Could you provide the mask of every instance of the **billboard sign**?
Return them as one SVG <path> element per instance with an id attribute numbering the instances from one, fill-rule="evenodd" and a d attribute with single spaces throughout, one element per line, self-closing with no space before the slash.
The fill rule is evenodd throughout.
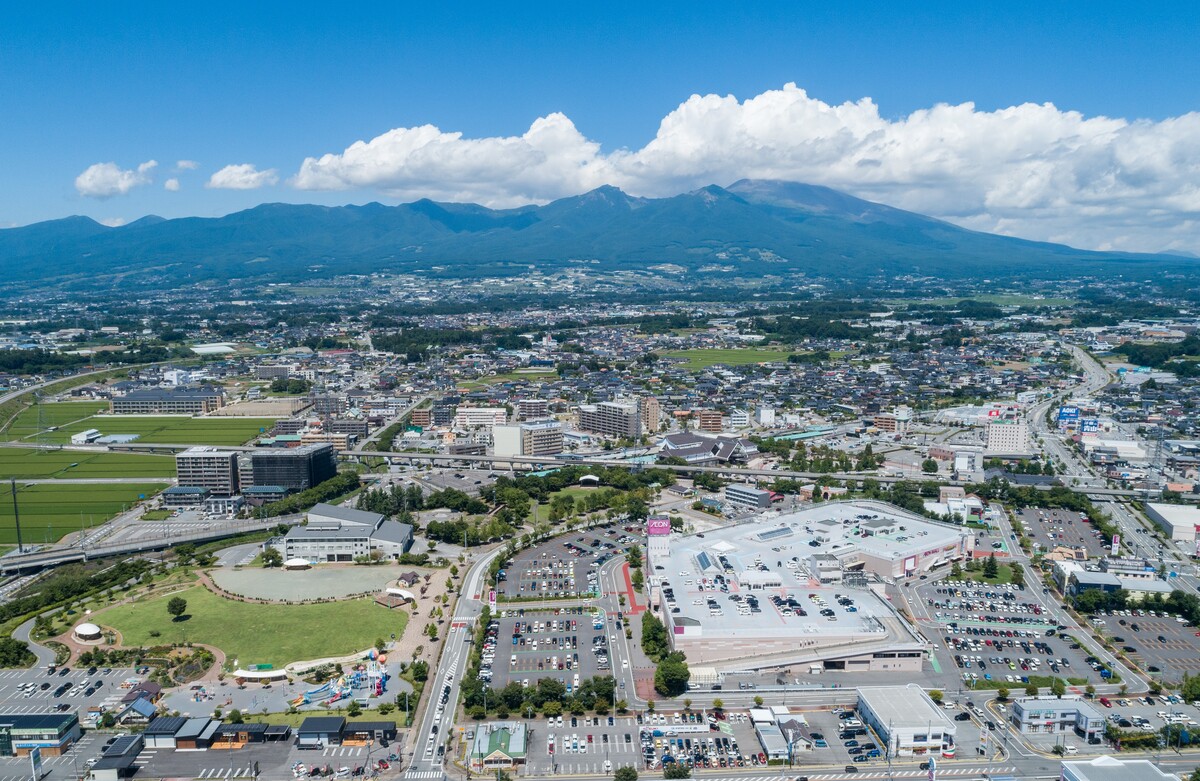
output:
<path id="1" fill-rule="evenodd" d="M 1118 557 L 1120 553 L 1121 534 L 1115 534 L 1112 538 L 1112 542 L 1111 557 Z"/>
<path id="2" fill-rule="evenodd" d="M 671 523 L 669 517 L 665 516 L 651 516 L 647 521 L 647 535 L 652 536 L 660 536 L 669 535 L 671 531 Z"/>
<path id="3" fill-rule="evenodd" d="M 494 611 L 496 609 L 497 601 L 497 592 L 493 589 L 489 591 L 489 605 L 490 609 Z"/>
<path id="4" fill-rule="evenodd" d="M 1080 412 L 1078 406 L 1064 406 L 1059 407 L 1058 418 L 1059 422 L 1073 422 L 1079 420 L 1080 416 Z"/>
<path id="5" fill-rule="evenodd" d="M 1100 427 L 1098 419 L 1083 419 L 1080 421 L 1081 431 L 1085 433 L 1094 432 L 1098 432 Z"/>
<path id="6" fill-rule="evenodd" d="M 44 774 L 42 764 L 41 750 L 38 746 L 31 749 L 29 756 L 30 756 L 33 779 L 37 781 L 42 778 Z"/>

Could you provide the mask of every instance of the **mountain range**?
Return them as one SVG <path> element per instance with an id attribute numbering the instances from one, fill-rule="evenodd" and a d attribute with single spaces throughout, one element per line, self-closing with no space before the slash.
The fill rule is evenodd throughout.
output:
<path id="1" fill-rule="evenodd" d="M 234 279 L 293 281 L 376 271 L 413 272 L 456 278 L 508 276 L 570 268 L 687 274 L 692 279 L 799 275 L 851 281 L 918 275 L 953 279 L 1035 277 L 1064 278 L 1086 275 L 1142 277 L 1168 270 L 1195 271 L 1198 260 L 1179 256 L 1099 252 L 972 231 L 940 220 L 860 199 L 826 187 L 783 181 L 741 180 L 728 187 L 712 186 L 666 198 L 635 198 L 610 185 L 543 205 L 500 210 L 474 205 L 423 200 L 391 207 L 377 203 L 334 207 L 272 203 L 220 217 L 164 219 L 152 215 L 115 229 L 79 216 L 0 231 L 0 275 L 15 283 L 114 284 L 134 282 L 171 287 L 207 280 Z"/>

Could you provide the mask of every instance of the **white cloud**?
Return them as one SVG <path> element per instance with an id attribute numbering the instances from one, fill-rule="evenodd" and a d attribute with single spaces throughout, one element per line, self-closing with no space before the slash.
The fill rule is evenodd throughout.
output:
<path id="1" fill-rule="evenodd" d="M 113 162 L 92 164 L 75 178 L 75 186 L 79 194 L 87 197 L 104 198 L 127 194 L 134 188 L 152 182 L 151 172 L 157 165 L 157 161 L 151 160 L 141 164 L 135 169 L 123 169 Z"/>
<path id="2" fill-rule="evenodd" d="M 270 169 L 258 171 L 253 164 L 235 164 L 226 166 L 213 174 L 205 186 L 208 188 L 245 190 L 256 189 L 269 185 L 275 185 L 278 181 L 278 176 L 275 169 Z"/>
<path id="3" fill-rule="evenodd" d="M 194 170 L 199 167 L 199 163 L 196 161 L 184 159 L 176 162 L 176 166 L 175 167 L 177 171 Z"/>
<path id="4" fill-rule="evenodd" d="M 102 219 L 99 222 L 103 225 L 113 228 L 120 227 L 128 223 L 127 218 L 117 217 Z"/>
<path id="5" fill-rule="evenodd" d="M 694 95 L 661 120 L 657 135 L 641 149 L 604 152 L 560 113 L 537 119 L 524 135 L 470 139 L 430 126 L 395 129 L 338 153 L 306 158 L 290 183 L 301 190 L 370 188 L 399 199 L 426 197 L 506 206 L 545 201 L 612 183 L 635 195 L 664 196 L 711 183 L 728 184 L 740 178 L 775 178 L 821 184 L 979 229 L 1098 248 L 1147 250 L 1200 249 L 1200 113 L 1156 121 L 1087 116 L 1046 104 L 1027 104 L 983 112 L 972 104 L 938 105 L 893 119 L 883 117 L 871 98 L 831 106 L 792 84 L 740 102 L 733 96 Z"/>
<path id="6" fill-rule="evenodd" d="M 164 183 L 164 187 L 167 191 L 174 192 L 179 191 L 181 186 L 179 179 L 174 177 L 167 179 Z"/>

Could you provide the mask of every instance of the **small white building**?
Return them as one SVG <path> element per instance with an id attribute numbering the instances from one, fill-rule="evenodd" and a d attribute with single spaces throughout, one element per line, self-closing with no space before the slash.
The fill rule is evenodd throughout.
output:
<path id="1" fill-rule="evenodd" d="M 71 435 L 70 440 L 71 444 L 89 444 L 94 442 L 101 437 L 101 432 L 97 429 L 91 428 Z"/>
<path id="2" fill-rule="evenodd" d="M 954 755 L 956 724 L 946 716 L 945 711 L 934 703 L 922 688 L 914 684 L 903 686 L 869 687 L 859 689 L 859 712 L 864 720 L 886 743 L 893 756 L 906 756 L 935 754 Z"/>

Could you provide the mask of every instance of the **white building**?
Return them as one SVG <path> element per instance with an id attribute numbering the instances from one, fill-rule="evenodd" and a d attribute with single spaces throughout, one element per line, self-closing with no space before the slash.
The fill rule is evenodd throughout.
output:
<path id="1" fill-rule="evenodd" d="M 1196 543 L 1200 537 L 1196 532 L 1200 527 L 1200 508 L 1186 505 L 1178 505 L 1152 502 L 1145 505 L 1147 516 L 1165 531 L 1173 541 L 1187 543 Z"/>
<path id="2" fill-rule="evenodd" d="M 986 429 L 986 444 L 985 449 L 987 453 L 997 455 L 1010 455 L 1017 456 L 1031 454 L 1031 448 L 1028 424 L 1024 416 L 999 417 L 990 420 Z"/>
<path id="3" fill-rule="evenodd" d="M 734 409 L 729 414 L 730 427 L 735 428 L 744 428 L 750 425 L 750 415 L 746 410 L 738 409 Z"/>
<path id="4" fill-rule="evenodd" d="M 70 439 L 71 444 L 90 444 L 100 438 L 101 433 L 98 429 L 90 428 L 72 435 Z"/>
<path id="5" fill-rule="evenodd" d="M 1105 755 L 1093 759 L 1061 762 L 1060 781 L 1177 781 L 1178 775 L 1164 771 L 1147 759 L 1119 759 L 1113 756 Z"/>
<path id="6" fill-rule="evenodd" d="M 761 426 L 774 426 L 776 417 L 774 408 L 761 406 L 755 412 L 756 422 Z"/>
<path id="7" fill-rule="evenodd" d="M 885 741 L 892 756 L 904 756 L 938 754 L 954 755 L 956 724 L 947 717 L 944 710 L 936 705 L 917 684 L 903 686 L 873 687 L 860 688 L 858 709 L 864 721 Z"/>
<path id="8" fill-rule="evenodd" d="M 489 426 L 504 424 L 507 419 L 507 412 L 505 408 L 468 407 L 458 407 L 453 422 L 453 426 L 459 429 Z"/>
<path id="9" fill-rule="evenodd" d="M 520 456 L 551 456 L 563 453 L 563 429 L 559 422 L 551 420 L 544 420 L 493 426 L 492 431 L 494 455 L 503 457 Z"/>
<path id="10" fill-rule="evenodd" d="M 358 558 L 374 556 L 385 559 L 396 559 L 410 548 L 413 537 L 413 526 L 386 519 L 383 515 L 321 503 L 309 510 L 307 524 L 293 526 L 284 537 L 273 540 L 270 544 L 280 551 L 285 561 L 300 559 L 310 562 L 351 562 Z"/>

